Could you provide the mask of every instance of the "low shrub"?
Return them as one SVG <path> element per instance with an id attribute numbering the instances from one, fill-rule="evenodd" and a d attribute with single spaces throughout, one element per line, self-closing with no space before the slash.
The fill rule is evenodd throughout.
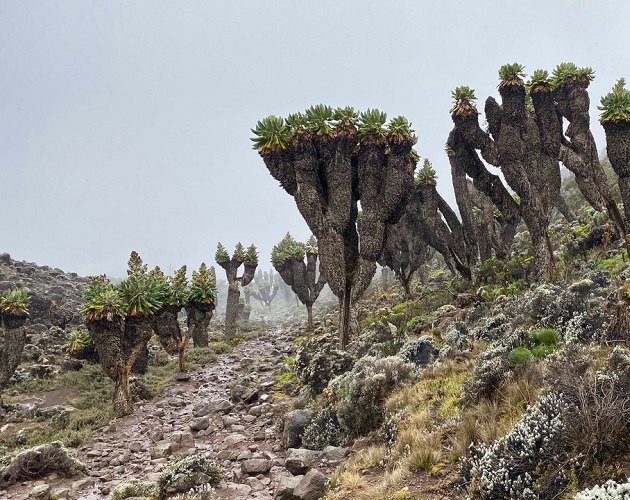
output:
<path id="1" fill-rule="evenodd" d="M 340 425 L 335 410 L 327 407 L 317 413 L 306 428 L 302 436 L 302 446 L 308 449 L 315 450 L 322 450 L 328 446 L 342 446 L 346 440 L 343 430 Z"/>
<path id="2" fill-rule="evenodd" d="M 310 339 L 304 343 L 296 356 L 294 365 L 295 371 L 299 379 L 302 383 L 310 386 L 315 394 L 320 394 L 334 377 L 346 372 L 351 369 L 354 363 L 353 357 L 347 352 L 338 349 L 338 341 L 337 337 L 330 334 L 324 334 Z"/>
<path id="3" fill-rule="evenodd" d="M 406 362 L 399 357 L 374 358 L 367 356 L 357 362 L 351 371 L 334 379 L 329 386 L 338 399 L 337 412 L 339 422 L 349 436 L 365 435 L 379 427 L 384 419 L 386 397 L 395 390 L 414 381 L 416 377 L 415 365 Z"/>
<path id="4" fill-rule="evenodd" d="M 225 472 L 222 466 L 200 454 L 188 456 L 178 460 L 164 469 L 160 474 L 157 483 L 157 491 L 159 496 L 163 497 L 177 493 L 185 493 L 198 486 L 208 484 L 211 486 L 217 486 L 226 476 Z"/>
<path id="5" fill-rule="evenodd" d="M 156 487 L 153 483 L 141 481 L 136 479 L 131 479 L 122 482 L 115 487 L 111 494 L 111 500 L 125 500 L 131 497 L 153 497 L 156 493 Z"/>

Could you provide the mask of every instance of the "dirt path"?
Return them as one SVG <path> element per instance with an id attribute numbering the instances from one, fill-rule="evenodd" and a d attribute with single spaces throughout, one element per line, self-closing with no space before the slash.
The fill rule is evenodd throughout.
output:
<path id="1" fill-rule="evenodd" d="M 219 489 L 220 497 L 228 499 L 252 498 L 271 499 L 282 476 L 292 476 L 284 466 L 286 453 L 281 446 L 278 422 L 289 407 L 290 399 L 282 391 L 282 383 L 276 383 L 271 377 L 272 371 L 281 367 L 285 358 L 293 354 L 292 340 L 301 333 L 299 328 L 274 327 L 258 339 L 239 344 L 232 352 L 220 355 L 216 363 L 202 367 L 191 373 L 190 381 L 171 383 L 159 399 L 137 405 L 133 415 L 114 420 L 96 436 L 90 444 L 79 449 L 76 457 L 88 465 L 91 474 L 83 478 L 62 478 L 50 475 L 40 480 L 17 484 L 0 494 L 0 498 L 15 500 L 27 499 L 35 487 L 46 489 L 45 485 L 50 486 L 50 492 L 60 498 L 91 500 L 108 498 L 110 493 L 119 482 L 129 479 L 156 480 L 161 470 L 179 457 L 199 453 L 222 463 L 230 477 Z M 231 389 L 237 381 L 242 387 L 242 402 L 232 406 L 229 402 Z M 272 467 L 266 471 L 246 471 L 250 459 L 258 465 L 263 461 Z M 208 413 L 208 404 L 222 409 Z"/>

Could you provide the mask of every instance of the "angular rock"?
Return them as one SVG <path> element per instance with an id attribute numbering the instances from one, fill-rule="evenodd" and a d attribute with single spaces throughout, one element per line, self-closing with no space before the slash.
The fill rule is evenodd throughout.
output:
<path id="1" fill-rule="evenodd" d="M 235 433 L 236 434 L 231 434 L 227 436 L 224 440 L 221 446 L 225 449 L 232 447 L 237 444 L 246 441 L 246 437 L 245 436 L 241 434 Z"/>
<path id="2" fill-rule="evenodd" d="M 50 499 L 51 487 L 49 484 L 42 484 L 34 487 L 31 491 L 29 495 L 29 499 L 36 500 L 46 500 Z"/>
<path id="3" fill-rule="evenodd" d="M 250 475 L 264 474 L 269 472 L 273 464 L 270 460 L 264 459 L 250 459 L 244 460 L 241 464 L 241 469 L 243 473 Z"/>
<path id="4" fill-rule="evenodd" d="M 311 469 L 300 481 L 293 491 L 293 496 L 299 500 L 315 500 L 319 499 L 325 488 L 327 480 L 326 475 L 315 469 Z"/>
<path id="5" fill-rule="evenodd" d="M 155 447 L 151 449 L 150 455 L 152 459 L 156 459 L 169 456 L 172 452 L 172 446 L 170 442 L 162 441 L 157 443 Z"/>
<path id="6" fill-rule="evenodd" d="M 198 417 L 193 419 L 189 424 L 191 431 L 196 432 L 207 429 L 209 426 L 209 420 L 207 416 L 202 416 L 204 417 Z"/>
<path id="7" fill-rule="evenodd" d="M 347 448 L 343 447 L 328 446 L 324 448 L 323 453 L 326 459 L 330 460 L 328 461 L 338 462 L 344 459 L 347 454 L 348 450 Z"/>
<path id="8" fill-rule="evenodd" d="M 209 403 L 198 409 L 194 413 L 194 417 L 200 417 L 205 416 L 211 413 L 219 412 L 224 413 L 228 413 L 234 406 L 231 402 L 226 399 L 221 399 L 210 401 Z"/>
<path id="9" fill-rule="evenodd" d="M 282 438 L 282 443 L 285 448 L 297 448 L 300 446 L 302 439 L 302 435 L 305 429 L 314 417 L 314 411 L 310 409 L 299 409 L 289 412 L 286 416 Z"/>
<path id="10" fill-rule="evenodd" d="M 322 453 L 323 452 L 305 449 L 298 449 L 290 448 L 288 452 L 284 465 L 286 469 L 294 475 L 304 475 L 321 457 Z"/>
<path id="11" fill-rule="evenodd" d="M 304 477 L 305 476 L 298 476 L 288 477 L 284 476 L 280 480 L 274 496 L 274 500 L 295 500 L 296 498 L 294 495 L 294 490 Z"/>

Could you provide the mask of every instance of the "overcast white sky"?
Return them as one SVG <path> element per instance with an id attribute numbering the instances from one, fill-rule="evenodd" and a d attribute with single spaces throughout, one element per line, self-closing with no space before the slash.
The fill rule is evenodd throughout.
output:
<path id="1" fill-rule="evenodd" d="M 418 152 L 432 161 L 439 174 L 438 189 L 451 199 L 448 162 L 443 149 L 450 127 L 451 92 L 457 85 L 470 85 L 481 101 L 496 93 L 497 71 L 503 63 L 520 62 L 529 74 L 539 67 L 550 70 L 565 60 L 596 69 L 596 78 L 591 86 L 592 120 L 600 150 L 605 145 L 594 107 L 620 76 L 630 77 L 630 2 L 622 1 L 424 1 L 262 0 L 232 1 L 0 0 L 0 252 L 10 252 L 14 258 L 58 267 L 84 275 L 105 273 L 123 277 L 130 251 L 136 249 L 150 266 L 158 264 L 167 271 L 184 264 L 196 268 L 202 260 L 212 265 L 218 240 L 231 250 L 237 242 L 258 244 L 264 267 L 268 269 L 270 249 L 289 230 L 299 240 L 310 236 L 291 198 L 279 188 L 250 144 L 251 128 L 269 113 L 283 116 L 318 103 L 359 108 L 380 108 L 391 117 L 401 114 L 411 120 L 419 137 Z"/>

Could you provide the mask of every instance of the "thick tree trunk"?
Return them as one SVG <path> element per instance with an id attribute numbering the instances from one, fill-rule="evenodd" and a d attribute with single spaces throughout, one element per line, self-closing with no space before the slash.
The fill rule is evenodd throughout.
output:
<path id="1" fill-rule="evenodd" d="M 18 365 L 20 361 L 23 348 L 26 342 L 26 334 L 24 328 L 26 317 L 22 316 L 15 316 L 4 313 L 2 319 L 3 327 L 0 333 L 0 392 L 5 388 Z"/>
<path id="2" fill-rule="evenodd" d="M 129 382 L 130 370 L 128 366 L 124 364 L 121 364 L 114 380 L 115 386 L 113 400 L 113 405 L 115 413 L 119 415 L 128 415 L 133 413 L 133 400 Z"/>
<path id="3" fill-rule="evenodd" d="M 576 220 L 576 216 L 572 210 L 568 205 L 562 194 L 559 194 L 556 200 L 555 205 L 556 209 L 561 213 L 566 220 L 570 223 Z"/>
<path id="4" fill-rule="evenodd" d="M 186 350 L 189 338 L 189 335 L 184 335 L 178 349 L 178 355 L 179 373 L 186 373 L 187 371 L 186 354 Z"/>
<path id="5" fill-rule="evenodd" d="M 238 312 L 240 293 L 238 281 L 232 281 L 228 286 L 228 291 L 226 305 L 226 312 L 225 335 L 226 339 L 229 340 L 233 339 L 236 335 L 237 326 L 236 323 L 238 316 Z"/>
<path id="6" fill-rule="evenodd" d="M 208 347 L 208 326 L 213 314 L 213 310 L 210 306 L 203 304 L 196 304 L 186 307 L 188 327 L 188 334 L 193 340 L 193 345 L 196 347 Z"/>
<path id="7" fill-rule="evenodd" d="M 312 308 L 313 308 L 312 304 L 308 305 L 307 303 L 306 307 L 307 311 L 307 329 L 309 332 L 313 332 L 314 327 L 313 322 L 313 317 Z"/>
<path id="8" fill-rule="evenodd" d="M 351 302 L 351 288 L 347 286 L 344 294 L 340 300 L 340 324 L 339 329 L 340 349 L 345 350 L 345 349 L 349 343 L 351 330 L 350 320 Z"/>
<path id="9" fill-rule="evenodd" d="M 607 154 L 613 169 L 618 176 L 618 183 L 623 203 L 626 222 L 627 225 L 630 220 L 630 121 L 619 121 L 615 122 L 604 122 L 603 125 L 606 135 L 607 143 Z"/>

